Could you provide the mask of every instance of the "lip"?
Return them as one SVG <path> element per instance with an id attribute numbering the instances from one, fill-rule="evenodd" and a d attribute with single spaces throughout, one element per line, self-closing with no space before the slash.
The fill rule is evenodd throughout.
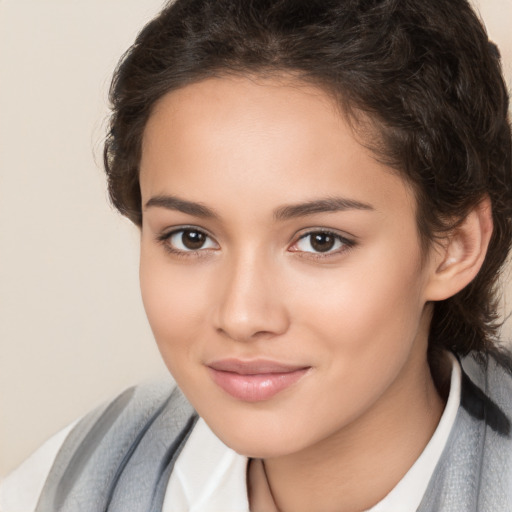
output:
<path id="1" fill-rule="evenodd" d="M 255 360 L 245 361 L 234 359 L 224 359 L 207 364 L 208 370 L 212 379 L 220 388 L 233 397 L 246 402 L 255 402 L 267 400 L 294 384 L 299 380 L 310 370 L 309 366 L 292 365 L 266 360 Z"/>

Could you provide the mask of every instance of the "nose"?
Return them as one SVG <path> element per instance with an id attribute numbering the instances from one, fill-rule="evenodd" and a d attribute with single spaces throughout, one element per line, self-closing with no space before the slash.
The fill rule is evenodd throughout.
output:
<path id="1" fill-rule="evenodd" d="M 220 282 L 218 300 L 215 310 L 214 323 L 216 331 L 233 340 L 241 342 L 264 338 L 271 338 L 286 332 L 289 326 L 289 318 L 284 299 L 281 295 L 275 273 L 269 264 L 253 254 L 228 264 L 225 272 L 220 275 Z"/>

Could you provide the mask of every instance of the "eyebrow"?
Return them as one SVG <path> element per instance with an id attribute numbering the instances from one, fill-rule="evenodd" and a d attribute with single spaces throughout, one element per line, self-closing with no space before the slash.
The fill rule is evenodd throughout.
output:
<path id="1" fill-rule="evenodd" d="M 326 213 L 350 210 L 362 210 L 373 211 L 374 209 L 371 205 L 347 198 L 337 197 L 322 198 L 324 199 L 313 200 L 302 203 L 282 206 L 276 209 L 273 214 L 275 221 L 282 221 L 294 218 L 311 215 L 319 213 Z M 212 209 L 200 203 L 186 200 L 170 195 L 161 195 L 150 198 L 144 208 L 159 207 L 182 212 L 196 217 L 218 219 L 220 216 Z"/>
<path id="2" fill-rule="evenodd" d="M 152 207 L 159 207 L 171 210 L 175 210 L 194 216 L 204 218 L 219 218 L 218 214 L 213 210 L 200 203 L 185 200 L 174 196 L 163 195 L 150 198 L 146 204 L 145 209 Z"/>
<path id="3" fill-rule="evenodd" d="M 374 209 L 371 205 L 347 198 L 337 197 L 330 197 L 322 199 L 314 200 L 302 203 L 280 207 L 274 211 L 274 219 L 277 221 L 289 220 L 288 219 L 322 213 L 336 212 L 350 210 L 366 210 L 373 211 Z"/>

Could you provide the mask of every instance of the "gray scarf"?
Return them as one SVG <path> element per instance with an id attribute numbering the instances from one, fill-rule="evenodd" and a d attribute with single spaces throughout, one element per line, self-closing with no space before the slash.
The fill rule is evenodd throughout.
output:
<path id="1" fill-rule="evenodd" d="M 178 388 L 160 386 L 141 386 L 127 390 L 110 404 L 90 413 L 70 433 L 59 452 L 43 489 L 36 512 L 161 512 L 167 484 L 175 462 L 197 420 L 197 415 Z M 449 439 L 417 512 L 510 512 L 512 508 L 512 441 L 510 435 L 510 420 L 512 413 L 512 379 L 509 373 L 492 358 L 484 365 L 478 365 L 470 355 L 462 360 L 463 372 L 461 404 Z"/>

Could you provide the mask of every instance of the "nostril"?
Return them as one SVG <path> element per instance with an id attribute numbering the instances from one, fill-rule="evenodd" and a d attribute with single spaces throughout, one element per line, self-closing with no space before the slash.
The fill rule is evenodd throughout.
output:
<path id="1" fill-rule="evenodd" d="M 221 336 L 239 342 L 246 342 L 272 338 L 286 332 L 289 324 L 287 316 L 284 313 L 278 314 L 276 310 L 273 315 L 266 315 L 259 317 L 247 317 L 240 319 L 228 318 L 224 317 L 222 322 L 218 322 L 215 328 L 216 333 Z"/>

